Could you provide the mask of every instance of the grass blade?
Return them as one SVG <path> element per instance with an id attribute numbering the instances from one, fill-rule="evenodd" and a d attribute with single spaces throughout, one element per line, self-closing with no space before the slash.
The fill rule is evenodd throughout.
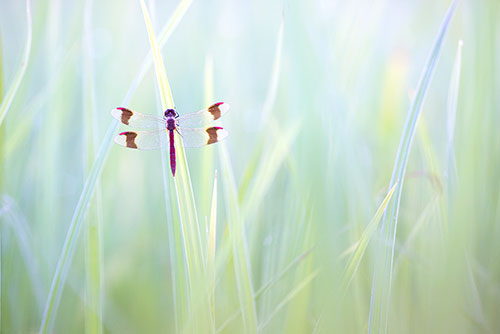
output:
<path id="1" fill-rule="evenodd" d="M 275 103 L 278 87 L 279 81 L 279 77 L 281 66 L 281 57 L 283 46 L 284 30 L 285 22 L 283 13 L 278 35 L 276 46 L 274 59 L 271 76 L 265 102 L 263 108 L 261 115 L 261 125 L 268 121 L 268 117 Z"/>
<path id="2" fill-rule="evenodd" d="M 262 331 L 270 322 L 279 311 L 289 302 L 311 282 L 318 274 L 320 270 L 316 270 L 310 274 L 299 284 L 280 302 L 271 313 L 266 320 L 262 322 L 259 326 L 259 331 Z"/>
<path id="3" fill-rule="evenodd" d="M 457 107 L 457 103 L 459 91 L 461 70 L 463 41 L 461 39 L 458 43 L 457 53 L 449 89 L 447 107 L 447 132 L 446 161 L 445 178 L 446 176 L 448 192 L 450 191 L 450 187 L 456 176 L 455 160 L 453 144 L 454 142 L 454 134 L 456 119 Z"/>
<path id="4" fill-rule="evenodd" d="M 303 253 L 298 256 L 292 261 L 284 268 L 274 277 L 263 285 L 256 291 L 254 295 L 254 299 L 256 300 L 260 297 L 273 286 L 278 282 L 287 274 L 292 270 L 290 269 L 296 268 L 304 259 L 309 256 L 314 248 L 315 247 L 311 247 Z M 236 319 L 237 316 L 241 314 L 241 308 L 235 312 L 218 328 L 217 329 L 216 333 L 220 333 L 232 320 Z"/>
<path id="5" fill-rule="evenodd" d="M 230 223 L 228 226 L 229 232 L 229 238 L 233 252 L 234 269 L 236 278 L 236 284 L 241 313 L 245 330 L 248 333 L 253 333 L 257 331 L 257 315 L 252 282 L 250 265 L 246 243 L 246 237 L 244 229 L 244 222 L 241 215 L 238 200 L 238 193 L 231 163 L 227 149 L 223 141 L 219 148 L 223 179 L 226 214 Z"/>
<path id="6" fill-rule="evenodd" d="M 391 199 L 396 187 L 398 183 L 396 183 L 389 191 L 377 210 L 375 214 L 363 232 L 360 238 L 357 243 L 356 247 L 353 254 L 350 259 L 346 267 L 343 277 L 343 285 L 344 290 L 348 288 L 360 264 L 368 244 L 377 228 L 380 221 L 386 209 L 388 204 Z"/>
<path id="7" fill-rule="evenodd" d="M 102 280 L 101 229 L 103 220 L 102 205 L 102 196 L 99 185 L 97 183 L 95 193 L 94 204 L 90 207 L 86 217 L 85 244 L 85 266 L 86 270 L 85 293 L 85 332 L 95 334 L 103 333 L 102 314 L 103 305 Z M 87 168 L 87 173 L 90 171 L 97 152 L 97 138 L 98 134 L 97 113 L 95 102 L 94 73 L 92 61 L 92 53 L 93 49 L 91 32 L 92 24 L 92 16 L 93 0 L 87 0 L 85 4 L 83 37 L 85 51 L 83 65 L 83 78 L 84 114 L 85 118 L 84 126 L 86 130 L 86 149 L 83 154 L 86 154 Z"/>
<path id="8" fill-rule="evenodd" d="M 21 254 L 26 266 L 26 269 L 29 275 L 40 316 L 43 309 L 44 290 L 40 278 L 41 277 L 38 263 L 34 254 L 29 226 L 28 222 L 15 201 L 7 195 L 3 195 L 0 201 L 0 218 L 2 222 L 9 226 L 12 230 L 16 238 Z"/>
<path id="9" fill-rule="evenodd" d="M 281 67 L 281 56 L 283 47 L 284 29 L 285 26 L 284 21 L 284 13 L 283 13 L 277 39 L 272 71 L 265 101 L 263 107 L 260 120 L 261 126 L 268 125 L 275 123 L 274 118 L 270 116 L 274 105 L 275 105 L 279 82 Z M 240 202 L 243 202 L 249 187 L 252 180 L 257 180 L 253 177 L 258 167 L 258 163 L 261 157 L 262 151 L 267 142 L 267 137 L 261 136 L 256 146 L 245 171 L 239 189 L 239 194 Z"/>
<path id="10" fill-rule="evenodd" d="M 216 278 L 215 265 L 216 236 L 217 212 L 217 195 L 218 197 L 217 188 L 217 172 L 215 172 L 213 186 L 212 200 L 210 220 L 208 236 L 207 263 L 207 270 L 209 283 L 209 302 L 211 318 L 212 331 L 215 332 L 215 282 Z"/>
<path id="11" fill-rule="evenodd" d="M 253 177 L 254 181 L 248 192 L 249 194 L 243 202 L 243 216 L 245 217 L 252 212 L 256 212 L 265 197 L 264 195 L 271 185 L 277 173 L 290 152 L 293 143 L 299 131 L 300 127 L 299 123 L 297 122 L 280 134 L 277 123 L 275 123 L 276 137 L 275 135 L 276 142 L 272 145 L 273 149 L 267 152 L 267 157 L 260 157 L 261 163 Z"/>
<path id="12" fill-rule="evenodd" d="M 32 36 L 32 22 L 30 1 L 28 0 L 26 2 L 27 28 L 27 35 L 24 55 L 22 60 L 21 65 L 7 93 L 3 99 L 0 108 L 0 127 L 8 111 L 20 85 L 25 73 L 30 57 L 31 52 Z"/>
<path id="13" fill-rule="evenodd" d="M 390 294 L 392 283 L 392 274 L 399 207 L 400 203 L 405 173 L 412 142 L 423 103 L 434 73 L 446 32 L 457 3 L 455 0 L 449 8 L 442 23 L 424 68 L 406 120 L 405 127 L 402 134 L 390 184 L 391 190 L 399 179 L 394 194 L 383 217 L 380 232 L 379 249 L 377 255 L 375 270 L 373 277 L 368 326 L 368 332 L 386 332 L 389 312 Z M 389 239 L 391 244 L 390 249 L 386 246 Z"/>

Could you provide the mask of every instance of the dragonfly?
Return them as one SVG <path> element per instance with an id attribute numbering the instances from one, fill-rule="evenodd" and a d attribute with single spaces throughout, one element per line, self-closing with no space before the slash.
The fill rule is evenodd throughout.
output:
<path id="1" fill-rule="evenodd" d="M 176 168 L 175 139 L 175 131 L 180 135 L 184 147 L 199 147 L 216 143 L 227 137 L 228 132 L 221 127 L 217 126 L 206 127 L 206 125 L 222 117 L 229 110 L 229 104 L 222 102 L 218 102 L 200 111 L 180 116 L 175 109 L 168 109 L 164 111 L 163 117 L 143 114 L 121 107 L 116 108 L 111 111 L 111 115 L 120 122 L 131 127 L 145 130 L 147 131 L 128 131 L 120 133 L 115 137 L 114 141 L 118 144 L 129 148 L 141 150 L 150 150 L 159 149 L 168 145 L 170 149 L 170 164 L 173 177 L 175 177 Z"/>

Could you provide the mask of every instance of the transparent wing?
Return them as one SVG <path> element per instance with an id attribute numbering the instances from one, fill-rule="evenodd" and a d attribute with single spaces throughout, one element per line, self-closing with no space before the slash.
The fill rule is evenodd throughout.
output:
<path id="1" fill-rule="evenodd" d="M 228 132 L 221 127 L 209 127 L 207 128 L 184 128 L 180 129 L 180 134 L 181 134 L 184 147 L 198 147 L 206 145 L 215 143 L 220 141 L 227 137 Z"/>
<path id="2" fill-rule="evenodd" d="M 158 149 L 167 145 L 169 141 L 168 136 L 168 130 L 153 130 L 151 131 L 133 131 L 123 132 L 116 136 L 114 140 L 118 144 L 126 147 L 131 148 L 142 150 L 151 150 Z"/>
<path id="3" fill-rule="evenodd" d="M 224 115 L 228 111 L 229 107 L 228 103 L 219 102 L 212 105 L 207 108 L 194 113 L 187 114 L 179 117 L 178 120 L 180 127 L 194 128 L 198 128 L 208 124 L 218 119 Z"/>
<path id="4" fill-rule="evenodd" d="M 162 118 L 151 115 L 147 115 L 143 114 L 124 108 L 119 107 L 112 110 L 111 115 L 122 123 L 129 126 L 137 128 L 146 129 L 158 129 L 160 125 L 163 125 L 167 122 Z"/>

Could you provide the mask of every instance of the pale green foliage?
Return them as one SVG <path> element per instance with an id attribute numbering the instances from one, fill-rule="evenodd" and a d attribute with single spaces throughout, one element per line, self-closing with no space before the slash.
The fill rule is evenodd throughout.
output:
<path id="1" fill-rule="evenodd" d="M 354 1 L 157 1 L 38 0 L 30 6 L 34 29 L 24 1 L 0 1 L 0 119 L 1 333 L 350 333 L 419 333 L 498 332 L 500 232 L 499 56 L 500 4 L 497 0 L 446 2 Z M 232 107 L 215 125 L 228 129 L 229 137 L 216 145 L 183 151 L 182 138 L 177 137 L 177 176 L 171 176 L 167 149 L 148 152 L 131 150 L 114 145 L 113 137 L 129 129 L 109 116 L 112 109 L 121 106 L 147 114 L 162 115 L 164 109 L 175 106 L 180 115 L 196 111 L 221 100 Z"/>

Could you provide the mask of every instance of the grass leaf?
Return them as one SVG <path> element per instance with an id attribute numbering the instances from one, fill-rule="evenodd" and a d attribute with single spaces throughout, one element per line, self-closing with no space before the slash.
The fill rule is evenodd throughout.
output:
<path id="1" fill-rule="evenodd" d="M 102 201 L 102 193 L 99 185 L 97 183 L 94 200 L 93 198 L 94 205 L 91 205 L 86 216 L 85 243 L 85 269 L 86 274 L 85 289 L 85 332 L 95 334 L 103 333 L 103 326 L 102 322 L 103 312 L 102 270 L 101 237 L 101 231 L 103 222 Z M 97 152 L 98 125 L 97 120 L 98 117 L 95 103 L 94 70 L 91 58 L 93 53 L 92 36 L 92 16 L 93 0 L 87 0 L 85 4 L 83 37 L 85 52 L 83 58 L 83 90 L 82 94 L 85 98 L 84 103 L 84 127 L 86 131 L 86 149 L 84 152 L 87 162 L 87 172 L 90 171 Z"/>
<path id="2" fill-rule="evenodd" d="M 389 312 L 390 294 L 392 283 L 392 275 L 399 208 L 406 169 L 413 139 L 423 103 L 435 70 L 445 35 L 457 3 L 455 0 L 449 8 L 445 16 L 430 52 L 409 111 L 401 138 L 390 184 L 391 189 L 397 184 L 393 197 L 383 217 L 380 232 L 379 249 L 377 255 L 375 270 L 373 277 L 368 327 L 369 334 L 373 331 L 386 332 Z M 391 244 L 390 248 L 386 247 L 387 243 Z"/>
<path id="3" fill-rule="evenodd" d="M 446 164 L 445 175 L 447 182 L 447 187 L 449 193 L 451 186 L 456 178 L 456 171 L 454 151 L 454 136 L 456 119 L 458 99 L 461 72 L 463 43 L 461 39 L 458 43 L 457 52 L 454 65 L 452 76 L 448 93 L 447 110 L 447 127 Z"/>
<path id="4" fill-rule="evenodd" d="M 343 284 L 344 290 L 347 289 L 353 278 L 360 264 L 364 254 L 369 242 L 372 238 L 385 211 L 388 204 L 391 199 L 396 187 L 398 183 L 396 183 L 389 191 L 377 210 L 375 214 L 366 227 L 356 245 L 354 252 L 349 261 L 346 267 L 343 277 Z"/>
<path id="5" fill-rule="evenodd" d="M 287 295 L 275 308 L 268 317 L 268 318 L 259 325 L 259 331 L 262 331 L 271 321 L 278 312 L 289 302 L 311 282 L 318 274 L 320 270 L 316 270 L 311 273 L 301 282 L 289 293 Z"/>

